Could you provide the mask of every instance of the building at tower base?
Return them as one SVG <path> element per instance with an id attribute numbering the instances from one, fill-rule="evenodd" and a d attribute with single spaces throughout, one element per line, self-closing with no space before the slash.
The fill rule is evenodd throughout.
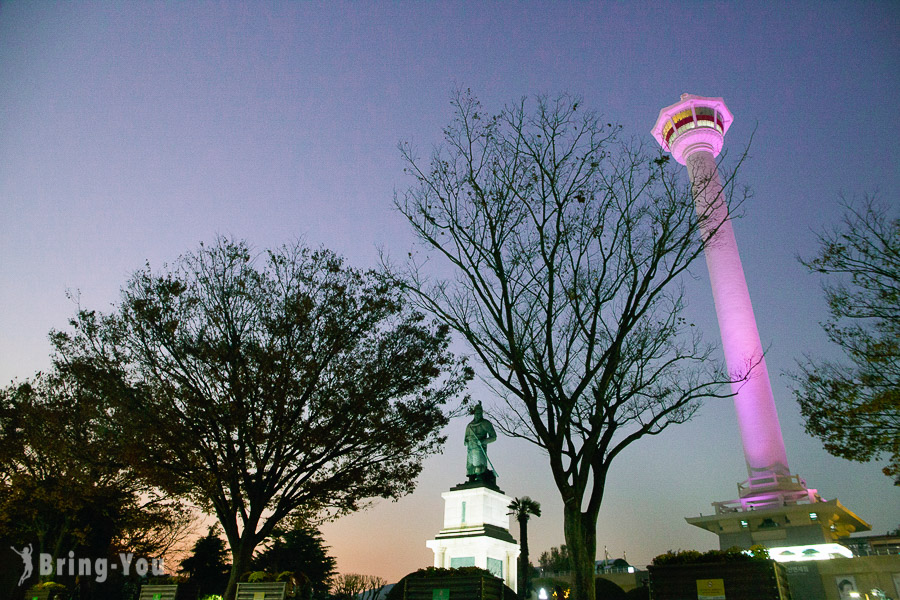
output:
<path id="1" fill-rule="evenodd" d="M 836 500 L 826 501 L 820 499 L 810 502 L 794 502 L 757 510 L 718 510 L 712 515 L 686 518 L 688 523 L 716 534 L 719 538 L 721 550 L 733 547 L 749 548 L 755 545 L 761 545 L 770 548 L 812 547 L 833 544 L 854 532 L 869 530 L 868 524 Z M 814 550 L 848 557 L 849 552 L 832 546 L 828 549 Z"/>

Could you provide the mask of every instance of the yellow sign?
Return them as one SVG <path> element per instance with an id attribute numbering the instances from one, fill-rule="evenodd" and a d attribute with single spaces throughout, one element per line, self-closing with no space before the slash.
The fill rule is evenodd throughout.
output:
<path id="1" fill-rule="evenodd" d="M 723 579 L 696 579 L 697 587 L 697 594 L 698 600 L 726 600 L 724 581 Z"/>

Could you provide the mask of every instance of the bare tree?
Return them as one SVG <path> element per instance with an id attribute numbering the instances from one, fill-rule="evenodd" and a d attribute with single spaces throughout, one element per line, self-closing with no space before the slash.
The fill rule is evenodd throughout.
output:
<path id="1" fill-rule="evenodd" d="M 345 598 L 352 598 L 359 595 L 359 600 L 375 600 L 381 591 L 387 583 L 385 579 L 378 576 L 349 573 L 337 576 L 334 583 L 333 590 L 334 595 Z"/>
<path id="2" fill-rule="evenodd" d="M 721 383 L 728 380 L 693 326 L 680 316 L 684 301 L 679 279 L 702 254 L 705 240 L 717 229 L 707 212 L 696 213 L 690 187 L 659 153 L 648 154 L 640 145 L 618 141 L 618 128 L 583 110 L 578 99 L 565 95 L 516 103 L 493 116 L 485 113 L 470 92 L 458 93 L 454 99 L 455 119 L 444 131 L 444 142 L 423 162 L 409 144 L 399 146 L 415 184 L 394 201 L 427 249 L 448 263 L 456 276 L 452 281 L 430 279 L 414 255 L 407 272 L 419 303 L 463 336 L 480 360 L 486 380 L 503 399 L 507 408 L 496 418 L 504 433 L 533 442 L 548 453 L 552 474 L 564 505 L 565 538 L 574 563 L 576 599 L 592 600 L 597 520 L 611 463 L 631 443 L 693 417 L 703 397 L 718 396 Z M 733 179 L 727 178 L 725 190 L 730 199 Z"/>

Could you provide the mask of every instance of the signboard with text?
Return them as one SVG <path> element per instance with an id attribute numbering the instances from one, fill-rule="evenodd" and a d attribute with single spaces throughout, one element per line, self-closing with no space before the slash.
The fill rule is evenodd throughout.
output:
<path id="1" fill-rule="evenodd" d="M 698 600 L 726 600 L 724 583 L 724 579 L 696 579 L 697 587 L 697 596 Z"/>

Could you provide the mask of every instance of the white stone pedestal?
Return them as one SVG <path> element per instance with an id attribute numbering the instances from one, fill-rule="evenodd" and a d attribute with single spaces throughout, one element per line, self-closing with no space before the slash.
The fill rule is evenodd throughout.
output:
<path id="1" fill-rule="evenodd" d="M 475 566 L 486 569 L 502 579 L 507 586 L 516 591 L 517 587 L 517 564 L 520 548 L 509 531 L 509 504 L 514 500 L 497 488 L 480 483 L 458 485 L 442 495 L 445 501 L 444 525 L 434 540 L 427 541 L 426 546 L 433 550 L 435 555 L 434 566 L 444 568 Z"/>

